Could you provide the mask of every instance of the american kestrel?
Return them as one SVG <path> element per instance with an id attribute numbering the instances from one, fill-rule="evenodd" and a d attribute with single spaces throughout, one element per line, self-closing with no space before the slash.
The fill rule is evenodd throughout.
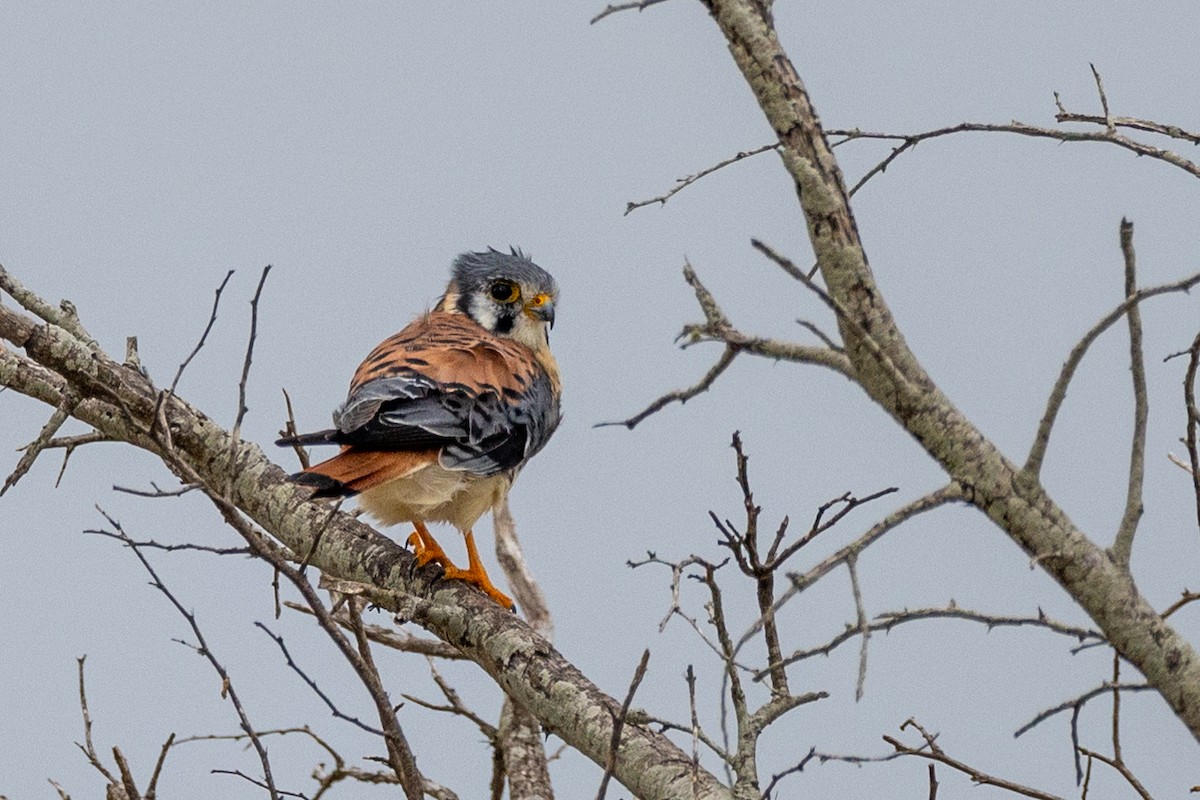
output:
<path id="1" fill-rule="evenodd" d="M 410 522 L 416 528 L 408 540 L 420 565 L 436 562 L 443 566 L 445 578 L 466 580 L 509 610 L 514 603 L 491 583 L 479 557 L 471 528 L 506 493 L 523 465 L 544 446 L 559 424 L 561 385 L 558 367 L 548 345 L 558 291 L 554 279 L 515 248 L 510 254 L 491 250 L 461 254 L 453 263 L 450 283 L 437 305 L 376 347 L 356 370 L 345 403 L 333 413 L 334 429 L 279 439 L 277 445 L 341 444 L 341 453 L 294 476 L 298 482 L 315 487 L 317 497 L 357 496 L 361 506 L 384 526 Z M 465 570 L 455 566 L 425 527 L 425 521 L 450 522 L 464 534 L 469 563 Z"/>

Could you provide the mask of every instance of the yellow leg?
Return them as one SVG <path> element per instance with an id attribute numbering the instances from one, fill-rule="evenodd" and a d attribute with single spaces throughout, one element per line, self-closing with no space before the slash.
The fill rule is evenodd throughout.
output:
<path id="1" fill-rule="evenodd" d="M 446 570 L 457 569 L 421 520 L 414 520 L 414 531 L 408 538 L 407 543 L 413 549 L 418 565 L 423 567 L 431 563 L 438 563 Z"/>
<path id="2" fill-rule="evenodd" d="M 408 544 L 412 547 L 419 567 L 432 563 L 439 563 L 444 569 L 443 579 L 462 580 L 479 589 L 505 609 L 512 610 L 515 603 L 492 583 L 484 568 L 475 543 L 472 531 L 463 532 L 469 560 L 468 568 L 464 570 L 454 565 L 422 521 L 414 520 L 414 532 L 408 537 Z"/>

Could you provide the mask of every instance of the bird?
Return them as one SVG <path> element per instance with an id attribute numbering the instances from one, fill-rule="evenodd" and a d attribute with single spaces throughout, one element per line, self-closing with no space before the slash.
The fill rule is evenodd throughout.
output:
<path id="1" fill-rule="evenodd" d="M 463 253 L 453 260 L 449 285 L 436 305 L 374 348 L 354 373 L 345 402 L 333 412 L 333 429 L 279 438 L 277 446 L 340 445 L 341 452 L 292 476 L 297 483 L 314 488 L 313 497 L 341 498 L 355 495 L 361 507 L 384 526 L 412 523 L 414 530 L 407 540 L 420 567 L 434 562 L 443 566 L 443 579 L 463 579 L 509 611 L 514 602 L 492 583 L 478 554 L 473 533 L 474 524 L 507 493 L 524 465 L 544 447 L 560 423 L 561 378 L 549 345 L 549 332 L 554 323 L 559 290 L 553 277 L 515 247 L 507 253 L 491 249 Z M 468 558 L 467 569 L 457 568 L 427 528 L 426 522 L 448 522 L 463 534 Z"/>

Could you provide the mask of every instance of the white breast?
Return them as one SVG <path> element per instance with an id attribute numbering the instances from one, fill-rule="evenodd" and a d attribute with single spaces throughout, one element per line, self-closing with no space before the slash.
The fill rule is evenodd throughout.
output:
<path id="1" fill-rule="evenodd" d="M 512 482 L 512 475 L 504 473 L 484 478 L 460 471 L 447 470 L 434 463 L 405 476 L 365 491 L 358 496 L 361 507 L 385 526 L 420 520 L 434 522 L 449 522 L 463 532 L 470 530 L 480 517 L 508 492 Z"/>

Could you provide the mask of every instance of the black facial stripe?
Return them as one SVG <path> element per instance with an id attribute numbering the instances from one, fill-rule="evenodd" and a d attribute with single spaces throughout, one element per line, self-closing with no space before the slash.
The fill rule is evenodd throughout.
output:
<path id="1" fill-rule="evenodd" d="M 497 318 L 494 332 L 498 334 L 503 335 L 510 333 L 514 327 L 515 319 L 515 315 L 507 314 L 500 314 Z"/>

